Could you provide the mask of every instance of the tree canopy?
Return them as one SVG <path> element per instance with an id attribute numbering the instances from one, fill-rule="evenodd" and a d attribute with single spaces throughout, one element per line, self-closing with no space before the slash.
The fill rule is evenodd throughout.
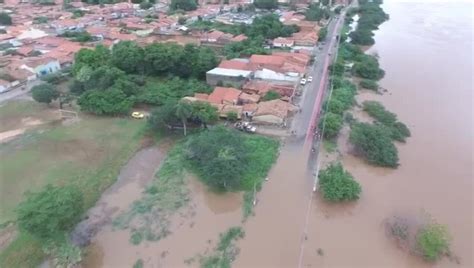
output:
<path id="1" fill-rule="evenodd" d="M 327 8 L 323 8 L 319 6 L 319 3 L 313 3 L 309 5 L 309 9 L 306 11 L 305 15 L 305 19 L 309 21 L 319 21 L 323 19 L 328 19 L 330 16 L 330 12 Z"/>
<path id="2" fill-rule="evenodd" d="M 378 124 L 357 123 L 352 126 L 349 139 L 354 146 L 357 152 L 359 152 L 370 163 L 381 166 L 394 168 L 398 166 L 398 151 L 392 141 L 391 134 L 389 130 L 385 126 Z"/>
<path id="3" fill-rule="evenodd" d="M 132 107 L 134 103 L 132 99 L 128 98 L 123 92 L 118 89 L 111 88 L 103 91 L 93 90 L 87 91 L 80 96 L 78 103 L 83 111 L 93 113 L 99 115 L 116 115 L 125 114 L 129 112 Z"/>
<path id="4" fill-rule="evenodd" d="M 241 134 L 233 130 L 218 127 L 209 131 L 198 134 L 190 139 L 186 144 L 187 152 L 186 157 L 199 174 L 202 174 L 201 179 L 212 188 L 220 191 L 239 190 L 241 186 L 241 182 L 242 174 L 245 173 L 246 165 L 249 161 L 249 148 L 242 147 L 243 139 Z"/>
<path id="5" fill-rule="evenodd" d="M 184 135 L 186 135 L 185 130 L 188 122 L 189 122 L 206 127 L 208 123 L 212 123 L 218 120 L 218 114 L 216 108 L 205 102 L 191 102 L 172 100 L 170 99 L 159 108 L 152 111 L 150 118 L 148 122 L 151 127 L 155 129 L 166 129 L 181 124 L 183 127 Z"/>
<path id="6" fill-rule="evenodd" d="M 33 99 L 38 102 L 44 103 L 48 104 L 57 99 L 60 95 L 59 91 L 58 91 L 54 85 L 47 83 L 42 83 L 42 84 L 34 86 L 31 90 Z"/>
<path id="7" fill-rule="evenodd" d="M 321 129 L 324 124 L 324 132 L 323 134 L 325 138 L 331 139 L 336 137 L 341 129 L 343 124 L 343 120 L 341 115 L 332 113 L 331 112 L 327 112 L 321 121 Z"/>
<path id="8" fill-rule="evenodd" d="M 359 2 L 359 6 L 357 10 L 360 16 L 357 25 L 356 30 L 350 33 L 349 35 L 351 38 L 351 43 L 359 45 L 373 45 L 375 41 L 374 42 L 373 35 L 373 30 L 377 30 L 379 25 L 388 19 L 388 15 L 384 12 L 380 5 L 382 1 L 371 1 L 363 0 Z"/>
<path id="9" fill-rule="evenodd" d="M 279 37 L 289 37 L 294 33 L 299 31 L 298 26 L 294 25 L 285 25 L 281 22 L 276 14 L 268 14 L 258 17 L 256 17 L 251 25 L 246 29 L 245 33 L 248 37 L 253 38 L 262 37 L 266 39 L 273 39 Z"/>
<path id="10" fill-rule="evenodd" d="M 240 42 L 232 42 L 224 46 L 224 52 L 227 59 L 237 58 L 242 57 L 249 57 L 254 54 L 262 55 L 266 55 L 271 54 L 271 50 L 263 48 L 264 38 L 261 37 L 257 38 L 247 39 Z"/>
<path id="11" fill-rule="evenodd" d="M 255 0 L 254 3 L 255 7 L 265 9 L 274 9 L 278 8 L 278 1 L 276 0 Z"/>
<path id="12" fill-rule="evenodd" d="M 27 198 L 18 205 L 17 214 L 18 225 L 20 229 L 29 233 L 39 238 L 51 238 L 63 232 L 69 231 L 80 217 L 83 210 L 83 198 L 81 193 L 76 187 L 72 186 L 57 187 L 49 185 L 39 192 L 27 194 Z"/>
<path id="13" fill-rule="evenodd" d="M 223 127 L 214 127 L 206 131 L 194 135 L 189 138 L 185 145 L 186 158 L 190 165 L 192 170 L 196 172 L 200 179 L 210 187 L 218 191 L 226 191 L 249 190 L 256 186 L 264 177 L 275 160 L 278 146 L 277 142 L 264 137 L 254 136 L 250 136 L 234 130 Z"/>
<path id="14" fill-rule="evenodd" d="M 396 114 L 386 110 L 384 106 L 380 103 L 376 101 L 363 101 L 363 109 L 372 117 L 379 123 L 380 123 L 387 127 L 391 134 L 391 138 L 398 141 L 404 142 L 406 138 L 410 136 L 411 134 L 407 126 L 401 122 L 398 121 Z"/>
<path id="15" fill-rule="evenodd" d="M 142 48 L 133 42 L 126 41 L 115 44 L 111 52 L 103 46 L 98 46 L 94 49 L 82 49 L 76 54 L 73 68 L 74 80 L 71 84 L 71 92 L 80 96 L 78 102 L 82 110 L 97 114 L 107 114 L 114 115 L 127 113 L 135 103 L 142 103 L 160 105 L 170 99 L 175 100 L 191 95 L 195 92 L 206 92 L 210 90 L 208 86 L 196 80 L 204 78 L 206 72 L 217 65 L 218 60 L 214 52 L 210 48 L 194 46 L 190 44 L 186 45 L 155 43 Z M 172 79 L 159 81 L 150 76 L 168 76 L 166 75 L 176 76 Z M 177 78 L 192 78 L 185 80 Z"/>
<path id="16" fill-rule="evenodd" d="M 197 9 L 197 4 L 195 0 L 171 0 L 170 9 L 173 10 L 180 10 L 189 11 Z"/>
<path id="17" fill-rule="evenodd" d="M 319 176 L 319 188 L 322 193 L 324 199 L 331 202 L 350 201 L 359 199 L 361 191 L 361 187 L 358 182 L 354 180 L 352 176 L 349 172 L 345 171 L 340 163 L 335 164 L 331 164 L 326 168 L 320 171 Z"/>
<path id="18" fill-rule="evenodd" d="M 10 15 L 4 12 L 0 12 L 0 25 L 11 25 L 12 23 L 12 19 Z"/>
<path id="19" fill-rule="evenodd" d="M 354 74 L 360 77 L 367 79 L 375 80 L 379 80 L 384 77 L 385 73 L 380 67 L 378 61 L 374 56 L 366 55 L 365 54 L 360 56 L 358 61 L 355 62 L 352 70 L 353 70 Z"/>

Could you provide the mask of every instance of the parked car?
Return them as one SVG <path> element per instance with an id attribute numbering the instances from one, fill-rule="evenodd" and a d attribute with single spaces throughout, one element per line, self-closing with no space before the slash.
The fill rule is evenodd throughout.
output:
<path id="1" fill-rule="evenodd" d="M 303 85 L 305 85 L 307 81 L 304 77 L 303 79 L 300 80 L 300 84 Z"/>
<path id="2" fill-rule="evenodd" d="M 312 82 L 313 79 L 312 76 L 308 76 L 307 81 L 308 82 Z"/>
<path id="3" fill-rule="evenodd" d="M 134 118 L 137 119 L 142 119 L 144 118 L 144 114 L 140 112 L 134 112 L 130 115 Z"/>
<path id="4" fill-rule="evenodd" d="M 248 122 L 238 122 L 233 126 L 235 127 L 239 130 L 249 133 L 255 133 L 256 131 L 256 127 L 252 125 Z"/>

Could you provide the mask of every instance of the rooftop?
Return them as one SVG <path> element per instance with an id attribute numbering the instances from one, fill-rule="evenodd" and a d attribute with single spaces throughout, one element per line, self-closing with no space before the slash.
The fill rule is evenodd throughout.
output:
<path id="1" fill-rule="evenodd" d="M 241 70 L 230 69 L 217 67 L 207 72 L 206 74 L 217 75 L 227 76 L 238 77 L 240 76 L 247 77 L 252 73 L 251 71 Z"/>

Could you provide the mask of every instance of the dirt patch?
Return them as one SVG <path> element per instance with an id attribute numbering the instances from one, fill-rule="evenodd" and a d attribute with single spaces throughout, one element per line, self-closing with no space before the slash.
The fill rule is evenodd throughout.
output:
<path id="1" fill-rule="evenodd" d="M 12 223 L 0 230 L 0 252 L 13 241 L 16 237 L 18 233 L 18 232 L 15 227 Z"/>
<path id="2" fill-rule="evenodd" d="M 24 133 L 26 129 L 24 128 L 22 129 L 18 129 L 2 132 L 0 134 L 0 143 L 4 143 L 10 141 L 17 136 Z"/>

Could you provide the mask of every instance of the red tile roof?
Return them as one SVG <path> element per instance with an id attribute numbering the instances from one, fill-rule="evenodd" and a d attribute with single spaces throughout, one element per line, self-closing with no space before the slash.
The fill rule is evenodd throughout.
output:
<path id="1" fill-rule="evenodd" d="M 247 36 L 243 35 L 245 34 L 239 34 L 241 35 L 234 36 L 232 39 L 232 41 L 236 42 L 240 42 L 245 40 L 248 39 Z"/>
<path id="2" fill-rule="evenodd" d="M 253 55 L 250 57 L 250 61 L 252 64 L 259 65 L 268 65 L 281 66 L 284 64 L 285 60 L 285 58 L 283 57 L 271 55 Z"/>
<path id="3" fill-rule="evenodd" d="M 225 87 L 216 87 L 213 92 L 209 95 L 208 100 L 209 102 L 217 104 L 224 104 L 224 102 L 233 103 L 237 103 L 239 95 L 241 94 L 241 91 L 237 89 L 233 88 Z"/>
<path id="4" fill-rule="evenodd" d="M 225 60 L 221 62 L 218 67 L 221 68 L 231 69 L 242 70 L 249 70 L 248 62 L 243 61 L 239 60 Z"/>

